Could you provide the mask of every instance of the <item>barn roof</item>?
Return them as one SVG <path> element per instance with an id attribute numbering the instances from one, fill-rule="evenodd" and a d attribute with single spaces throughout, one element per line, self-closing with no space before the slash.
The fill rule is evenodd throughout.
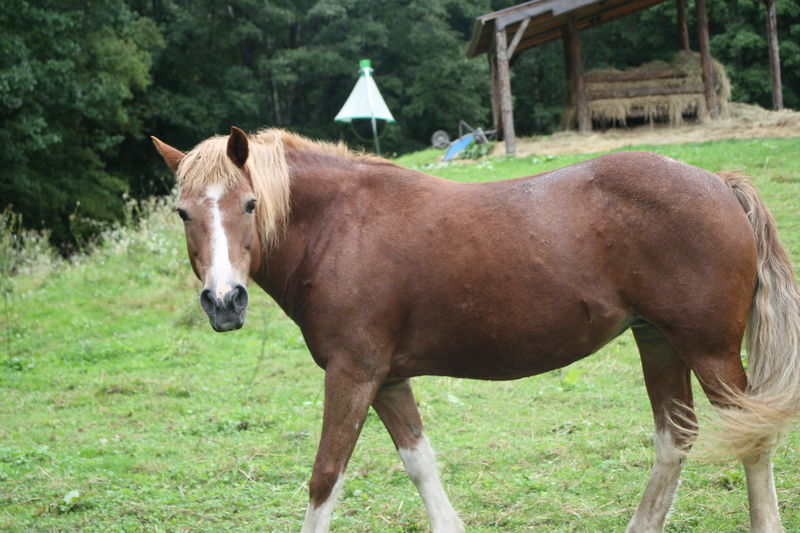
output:
<path id="1" fill-rule="evenodd" d="M 523 25 L 523 33 L 516 48 L 516 53 L 562 37 L 562 28 L 570 17 L 575 17 L 579 31 L 640 11 L 667 0 L 532 0 L 505 9 L 483 15 L 476 19 L 471 39 L 466 52 L 467 57 L 473 57 L 489 51 L 494 33 L 498 30 L 507 28 L 512 36 Z"/>

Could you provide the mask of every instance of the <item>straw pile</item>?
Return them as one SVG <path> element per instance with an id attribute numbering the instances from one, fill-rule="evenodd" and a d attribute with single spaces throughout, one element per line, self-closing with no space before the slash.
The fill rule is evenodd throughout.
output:
<path id="1" fill-rule="evenodd" d="M 695 52 L 679 51 L 671 62 L 656 61 L 623 71 L 615 69 L 596 69 L 586 73 L 586 87 L 589 111 L 593 122 L 610 126 L 627 124 L 630 118 L 643 119 L 648 122 L 667 121 L 673 126 L 681 125 L 685 117 L 696 117 L 703 121 L 709 116 L 703 92 L 702 74 L 699 54 Z M 730 81 L 724 68 L 718 61 L 712 59 L 719 117 L 727 117 L 731 93 Z M 570 102 L 565 109 L 562 126 L 575 129 L 576 113 L 574 102 Z"/>

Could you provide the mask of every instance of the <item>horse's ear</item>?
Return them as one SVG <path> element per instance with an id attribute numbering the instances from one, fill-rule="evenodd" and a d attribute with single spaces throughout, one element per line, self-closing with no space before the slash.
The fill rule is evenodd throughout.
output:
<path id="1" fill-rule="evenodd" d="M 179 150 L 165 143 L 154 136 L 150 136 L 155 146 L 164 159 L 166 163 L 172 171 L 176 173 L 181 160 L 185 157 L 185 154 Z"/>
<path id="2" fill-rule="evenodd" d="M 232 125 L 227 145 L 227 154 L 237 167 L 243 168 L 247 160 L 249 153 L 248 139 L 246 133 L 242 130 Z"/>

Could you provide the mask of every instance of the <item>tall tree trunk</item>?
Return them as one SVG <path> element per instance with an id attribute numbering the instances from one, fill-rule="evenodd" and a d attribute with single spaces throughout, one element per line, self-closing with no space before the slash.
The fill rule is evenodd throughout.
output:
<path id="1" fill-rule="evenodd" d="M 711 118 L 717 120 L 718 114 L 716 92 L 711 56 L 707 14 L 705 4 L 705 0 L 695 0 L 696 4 L 697 20 L 699 43 L 699 47 L 706 105 Z"/>
<path id="2" fill-rule="evenodd" d="M 686 9 L 686 0 L 676 0 L 677 6 L 677 21 L 679 33 L 679 37 L 681 45 L 681 49 L 688 52 L 690 49 L 688 27 Z"/>
<path id="3" fill-rule="evenodd" d="M 772 87 L 772 97 L 773 109 L 778 110 L 783 109 L 783 102 L 779 52 L 776 17 L 775 4 L 775 0 L 765 0 L 768 47 Z"/>

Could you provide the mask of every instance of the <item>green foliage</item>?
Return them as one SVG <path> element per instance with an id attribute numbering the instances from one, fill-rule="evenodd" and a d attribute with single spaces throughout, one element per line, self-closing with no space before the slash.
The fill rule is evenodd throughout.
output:
<path id="1" fill-rule="evenodd" d="M 184 150 L 212 134 L 226 132 L 233 123 L 250 131 L 267 126 L 286 127 L 317 138 L 340 138 L 358 147 L 361 143 L 348 126 L 331 122 L 356 81 L 358 59 L 372 58 L 378 83 L 398 122 L 386 128 L 381 145 L 387 153 L 402 153 L 427 146 L 432 132 L 441 128 L 454 134 L 460 118 L 478 127 L 489 128 L 491 119 L 486 58 L 465 59 L 464 53 L 476 16 L 514 4 L 517 0 L 274 0 L 234 0 L 226 3 L 177 0 L 16 1 L 0 3 L 0 144 L 0 209 L 12 205 L 27 228 L 51 228 L 51 239 L 68 252 L 86 245 L 109 224 L 124 217 L 125 191 L 135 199 L 169 192 L 175 184 L 147 137 L 154 134 Z M 729 68 L 736 100 L 771 105 L 763 5 L 749 0 L 708 0 L 713 53 Z M 664 2 L 644 11 L 581 33 L 584 67 L 625 67 L 671 56 L 677 47 L 675 2 Z M 552 132 L 559 126 L 565 92 L 563 50 L 559 40 L 515 57 L 512 75 L 517 131 L 522 135 Z M 792 0 L 777 0 L 785 104 L 789 107 L 800 107 L 800 4 Z M 694 29 L 694 10 L 689 7 L 690 26 Z"/>
<path id="2" fill-rule="evenodd" d="M 0 213 L 0 298 L 2 298 L 2 348 L 0 348 L 0 364 L 10 369 L 21 371 L 32 368 L 32 363 L 15 356 L 14 347 L 14 339 L 20 328 L 15 309 L 15 280 L 17 275 L 24 273 L 35 276 L 41 268 L 48 271 L 56 261 L 45 234 L 22 229 L 21 216 L 7 208 Z"/>
<path id="3" fill-rule="evenodd" d="M 459 155 L 460 158 L 465 159 L 479 159 L 491 153 L 495 145 L 494 140 L 487 143 L 481 143 L 473 142 L 462 151 Z"/>
<path id="4" fill-rule="evenodd" d="M 16 237 L 20 227 L 20 216 L 12 211 L 8 207 L 4 211 L 0 212 L 0 281 L 3 292 L 7 290 L 5 286 L 17 271 L 19 259 L 18 249 L 18 245 Z"/>
<path id="5" fill-rule="evenodd" d="M 38 509 L 36 514 L 41 514 L 45 512 L 60 514 L 62 514 L 76 510 L 78 506 L 84 503 L 85 499 L 85 495 L 83 495 L 77 490 L 74 489 L 69 491 L 64 495 L 59 497 L 48 505 Z"/>
<path id="6" fill-rule="evenodd" d="M 454 126 L 461 118 L 483 124 L 487 116 L 485 103 L 488 86 L 485 63 L 466 60 L 463 54 L 463 42 L 450 25 L 451 14 L 469 25 L 457 1 L 395 0 L 377 3 L 363 0 L 305 2 L 283 1 L 268 3 L 246 0 L 230 5 L 184 2 L 136 5 L 140 14 L 157 20 L 167 40 L 154 69 L 154 88 L 146 103 L 158 134 L 161 129 L 169 140 L 187 148 L 210 133 L 227 131 L 232 123 L 251 130 L 268 125 L 292 128 L 316 137 L 343 137 L 352 142 L 358 142 L 347 126 L 331 122 L 357 80 L 357 60 L 371 58 L 382 93 L 399 122 L 387 129 L 385 142 L 392 150 L 399 151 L 422 146 L 436 129 Z M 480 12 L 472 9 L 470 17 Z"/>
<path id="7" fill-rule="evenodd" d="M 731 491 L 743 487 L 746 481 L 744 473 L 741 468 L 737 469 L 729 468 L 724 470 L 720 477 L 719 484 L 727 490 Z"/>
<path id="8" fill-rule="evenodd" d="M 152 22 L 133 15 L 122 0 L 93 1 L 89 9 L 82 1 L 62 2 L 47 0 L 40 2 L 6 2 L 0 10 L 0 114 L 3 118 L 0 141 L 4 149 L 0 152 L 0 204 L 13 206 L 28 227 L 51 228 L 57 243 L 77 242 L 85 238 L 85 227 L 77 223 L 85 219 L 107 221 L 119 218 L 121 211 L 120 194 L 127 189 L 126 177 L 109 171 L 106 164 L 125 135 L 139 133 L 127 105 L 135 92 L 144 90 L 148 84 L 151 61 L 149 50 L 159 42 L 160 38 Z"/>
<path id="9" fill-rule="evenodd" d="M 767 50 L 765 10 L 763 3 L 744 0 L 722 2 L 709 3 L 709 19 L 712 54 L 726 66 L 732 81 L 733 89 L 733 100 L 758 104 L 766 108 L 772 107 L 771 79 Z M 800 35 L 800 5 L 794 0 L 776 0 L 776 12 L 784 103 L 787 108 L 800 109 L 800 71 L 795 67 L 800 66 L 800 47 L 798 39 Z"/>

